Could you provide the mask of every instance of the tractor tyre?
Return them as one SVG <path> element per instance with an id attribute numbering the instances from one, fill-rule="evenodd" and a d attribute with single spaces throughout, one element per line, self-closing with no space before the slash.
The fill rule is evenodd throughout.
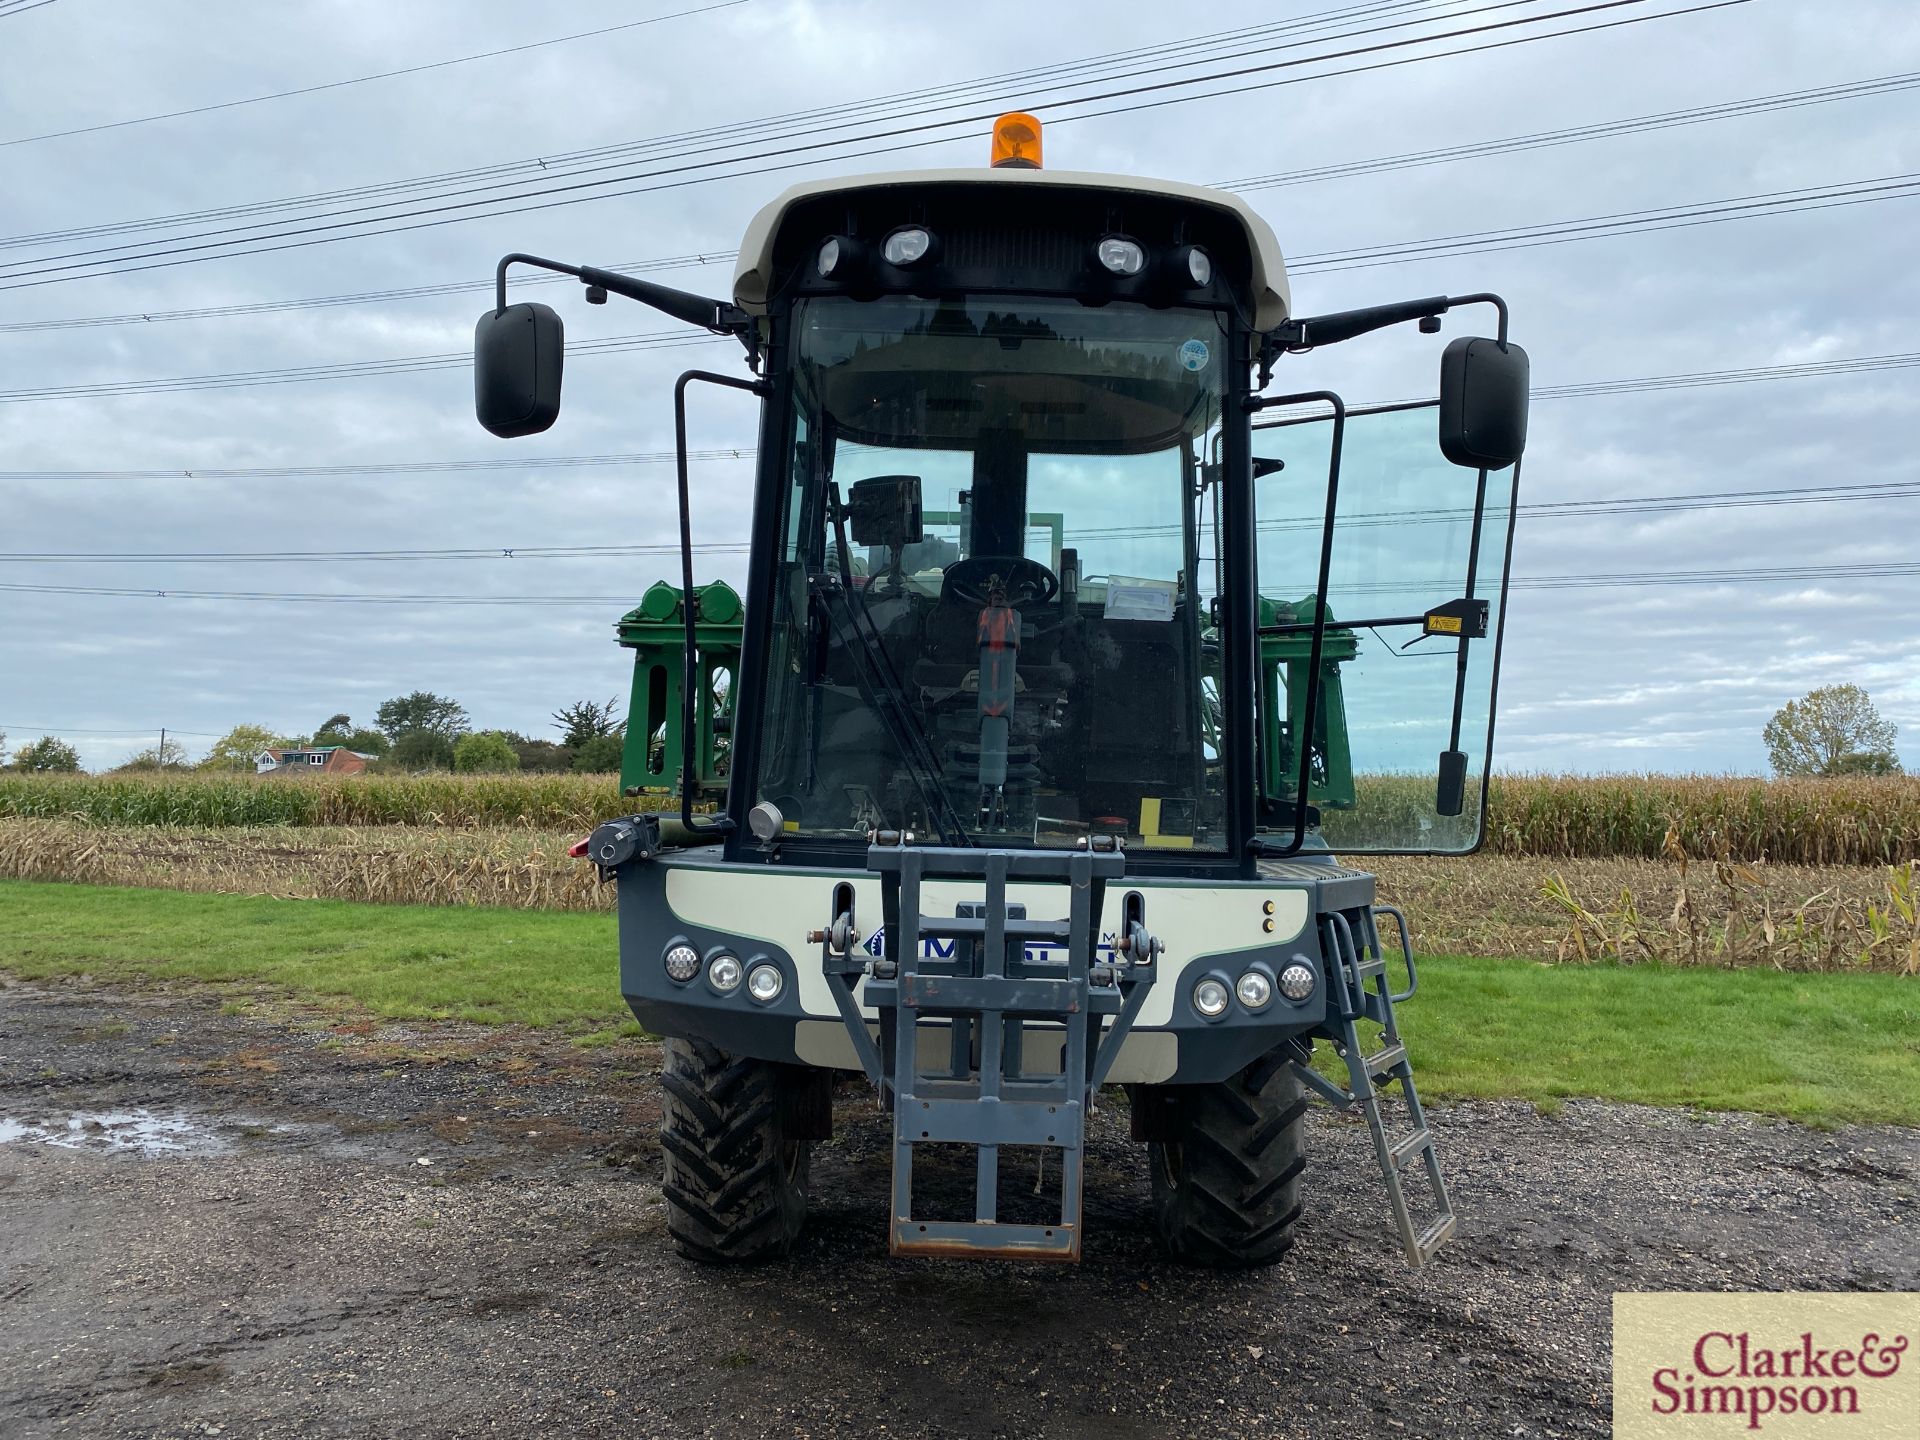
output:
<path id="1" fill-rule="evenodd" d="M 1291 1248 L 1300 1211 L 1300 1179 L 1305 1167 L 1305 1115 L 1310 1102 L 1284 1051 L 1258 1062 L 1226 1082 L 1184 1087 L 1178 1138 L 1149 1144 L 1153 1208 L 1157 1241 L 1170 1256 L 1188 1263 L 1215 1268 L 1249 1268 L 1274 1264 Z"/>
<path id="2" fill-rule="evenodd" d="M 730 1056 L 702 1040 L 665 1039 L 662 1084 L 665 1095 L 661 1131 L 668 1230 L 675 1248 L 686 1258 L 717 1264 L 756 1262 L 787 1255 L 801 1229 L 806 1212 L 810 1141 L 798 1137 L 789 1108 L 778 1101 L 782 1068 L 770 1062 Z"/>

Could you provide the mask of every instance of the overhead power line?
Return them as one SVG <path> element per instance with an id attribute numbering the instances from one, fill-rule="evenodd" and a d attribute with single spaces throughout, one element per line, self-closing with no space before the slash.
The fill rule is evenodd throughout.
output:
<path id="1" fill-rule="evenodd" d="M 1243 193 L 1361 175 L 1416 168 L 1474 158 L 1562 146 L 1824 104 L 1905 92 L 1920 85 L 1920 73 L 1906 73 L 1745 99 L 1464 144 L 1218 182 L 1217 187 Z"/>
<path id="2" fill-rule="evenodd" d="M 279 301 L 265 301 L 167 311 L 131 312 L 112 315 L 0 323 L 0 334 L 146 324 L 179 320 L 244 317 L 261 314 L 433 297 L 458 293 L 492 291 L 496 281 L 491 279 L 447 282 L 368 292 Z M 719 263 L 732 263 L 737 252 L 729 250 L 633 261 L 602 267 L 633 274 L 701 267 Z M 577 282 L 574 276 L 547 272 L 516 274 L 515 289 L 530 285 Z"/>
<path id="3" fill-rule="evenodd" d="M 77 384 L 0 392 L 0 404 L 66 399 L 126 397 L 412 374 L 469 367 L 473 362 L 470 352 L 445 352 L 427 355 L 217 374 Z M 569 359 L 613 353 L 729 343 L 728 338 L 681 329 L 583 341 L 568 346 Z"/>
<path id="4" fill-rule="evenodd" d="M 1563 145 L 1807 106 L 1900 93 L 1920 86 L 1920 72 L 1750 98 L 1690 110 L 1631 117 L 1567 130 L 1547 131 L 1466 145 L 1341 163 L 1237 181 L 1219 182 L 1219 188 L 1247 191 L 1377 173 Z M 377 303 L 492 291 L 493 278 L 475 279 L 335 295 L 172 310 L 125 313 L 0 323 L 0 334 L 146 324 L 183 320 L 233 318 L 276 312 Z M 631 274 L 733 263 L 733 248 L 717 248 L 704 252 L 615 263 L 605 267 Z M 572 282 L 571 275 L 531 274 L 517 278 L 516 285 Z"/>
<path id="5" fill-rule="evenodd" d="M 1906 174 L 1717 200 L 1423 240 L 1304 255 L 1288 263 L 1289 274 L 1311 274 L 1367 268 L 1461 255 L 1490 253 L 1695 226 L 1909 198 L 1920 195 L 1920 171 Z"/>
<path id="6" fill-rule="evenodd" d="M 0 5 L 0 19 L 10 18 L 52 4 L 55 0 L 15 0 L 15 3 L 8 5 Z"/>
<path id="7" fill-rule="evenodd" d="M 1291 274 L 1309 274 L 1559 244 L 1745 220 L 1920 196 L 1920 172 L 1911 174 L 1548 223 L 1307 255 L 1291 263 Z M 242 372 L 0 390 L 0 405 L 46 400 L 103 398 L 360 378 L 456 368 L 472 363 L 466 351 Z M 705 333 L 666 330 L 578 343 L 568 354 L 583 356 L 634 350 L 725 343 Z M 1870 357 L 1860 363 L 1866 368 L 1898 368 L 1910 363 L 1907 357 Z"/>
<path id="8" fill-rule="evenodd" d="M 420 548 L 247 551 L 89 551 L 0 553 L 0 564 L 99 563 L 124 564 L 380 563 L 448 560 L 593 559 L 679 554 L 678 543 L 482 546 Z M 1520 519 L 1582 518 L 1590 515 L 1647 514 L 1920 498 L 1920 480 L 1525 503 L 1516 507 Z M 1338 523 L 1345 528 L 1455 522 L 1472 518 L 1470 507 L 1342 513 Z M 1075 529 L 1079 539 L 1106 539 L 1180 533 L 1178 523 Z M 1324 522 L 1318 519 L 1260 521 L 1255 527 L 1262 532 L 1318 531 Z M 695 544 L 697 554 L 741 553 L 749 549 L 745 540 Z"/>
<path id="9" fill-rule="evenodd" d="M 116 121 L 93 124 L 0 141 L 2 148 L 144 125 L 167 120 L 212 113 L 432 71 L 611 34 L 739 6 L 749 0 L 718 0 L 718 3 L 473 54 L 267 94 Z M 0 19 L 9 13 L 0 9 Z"/>
<path id="10" fill-rule="evenodd" d="M 867 159 L 943 143 L 960 135 L 926 133 L 981 126 L 994 116 L 989 111 L 847 137 L 784 146 L 486 198 L 418 208 L 403 213 L 342 218 L 285 228 L 271 233 L 220 238 L 222 232 L 176 236 L 141 254 L 110 254 L 130 246 L 40 256 L 10 263 L 0 290 L 30 288 L 76 279 L 128 273 L 416 230 L 621 196 L 654 192 L 859 156 Z M 1050 114 L 1050 123 L 1061 124 L 1388 68 L 1727 8 L 1751 0 L 1717 0 L 1651 14 L 1642 14 L 1308 74 L 1254 82 L 1249 76 L 1487 33 L 1651 2 L 1647 0 L 1600 0 L 1575 8 L 1214 73 L 1074 97 L 1057 103 L 1081 105 L 1220 81 L 1235 81 L 1228 89 L 1173 95 L 1069 115 Z"/>
<path id="11" fill-rule="evenodd" d="M 663 463 L 674 458 L 672 451 L 492 460 L 437 461 L 257 468 L 184 467 L 159 470 L 0 470 L 0 481 L 37 479 L 286 478 Z M 1546 400 L 1733 385 L 1920 367 L 1920 352 L 1733 369 L 1639 377 L 1533 388 L 1531 399 Z M 471 363 L 464 351 L 384 361 L 346 362 L 341 366 L 300 367 L 292 371 L 239 372 L 233 376 L 178 377 L 174 380 L 117 382 L 121 385 L 176 388 L 225 388 L 232 385 L 287 383 L 309 379 L 344 378 L 336 372 L 357 362 L 367 367 L 356 374 L 443 370 Z M 715 337 L 668 331 L 580 343 L 579 353 L 591 355 L 641 348 L 655 349 L 677 344 L 724 343 Z M 749 447 L 690 452 L 690 459 L 751 458 L 756 452 Z M 1270 419 L 1255 424 L 1255 430 L 1272 429 L 1314 410 L 1269 411 Z M 38 392 L 0 392 L 0 404 L 13 399 L 75 398 Z M 1400 400 L 1363 402 L 1353 407 L 1416 403 L 1427 397 L 1404 397 Z M 137 393 L 125 390 L 107 390 L 109 394 Z"/>
<path id="12" fill-rule="evenodd" d="M 498 595 L 442 592 L 341 594 L 321 592 L 206 590 L 145 587 L 102 587 L 0 583 L 0 592 L 149 599 L 425 607 L 429 606 L 547 608 L 586 606 L 613 608 L 632 604 L 633 595 Z M 1536 590 L 1764 583 L 1800 583 L 1833 579 L 1870 579 L 1920 575 L 1920 561 L 1914 561 L 1668 571 L 1649 571 L 1510 577 L 1509 589 Z M 1366 581 L 1338 587 L 1344 593 L 1398 593 L 1408 588 L 1405 581 Z"/>
<path id="13" fill-rule="evenodd" d="M 1237 55 L 1256 43 L 1364 20 L 1377 20 L 1443 10 L 1451 0 L 1367 0 L 1363 3 L 1291 19 L 976 79 L 742 121 L 426 175 L 124 221 L 104 222 L 0 238 L 0 249 L 173 228 L 195 224 L 426 193 L 473 181 L 549 181 L 595 163 L 692 155 L 806 133 L 800 126 L 832 120 L 827 129 L 849 129 L 904 118 L 923 118 L 940 110 L 1002 98 L 1015 86 L 1031 101 L 1033 85 L 1130 78 L 1100 73 L 1147 61 L 1164 73 Z"/>

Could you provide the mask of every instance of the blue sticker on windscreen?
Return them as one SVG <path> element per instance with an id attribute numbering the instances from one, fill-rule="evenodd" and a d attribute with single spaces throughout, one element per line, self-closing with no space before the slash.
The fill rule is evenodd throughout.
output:
<path id="1" fill-rule="evenodd" d="M 1185 341 L 1180 347 L 1179 356 L 1182 366 L 1188 371 L 1197 372 L 1205 368 L 1210 361 L 1210 350 L 1206 343 L 1196 338 Z"/>

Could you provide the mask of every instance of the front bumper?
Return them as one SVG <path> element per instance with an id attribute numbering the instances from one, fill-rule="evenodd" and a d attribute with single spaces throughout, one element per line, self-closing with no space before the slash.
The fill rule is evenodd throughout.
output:
<path id="1" fill-rule="evenodd" d="M 867 871 L 729 863 L 715 850 L 670 851 L 617 866 L 622 991 L 637 1018 L 651 1033 L 701 1038 L 735 1054 L 815 1067 L 858 1072 L 861 1066 L 823 970 L 821 946 L 806 937 L 830 921 L 836 887 L 852 886 L 859 916 L 880 916 L 880 880 Z M 1146 925 L 1166 944 L 1133 1030 L 1125 1037 L 1109 1078 L 1114 1083 L 1195 1084 L 1225 1079 L 1288 1038 L 1312 1032 L 1327 1021 L 1330 982 L 1321 941 L 1322 915 L 1363 911 L 1374 902 L 1373 876 L 1322 861 L 1263 863 L 1260 878 L 1246 881 L 1133 876 L 1110 884 L 1100 929 L 1107 938 L 1119 930 L 1123 896 L 1137 892 L 1144 902 Z M 1256 1011 L 1234 999 L 1223 1016 L 1209 1020 L 1193 1007 L 1193 989 L 1205 975 L 1223 979 L 1231 995 L 1238 976 L 1255 967 L 1274 977 L 1292 963 L 1307 964 L 1317 979 L 1312 994 L 1297 1004 L 1278 994 Z M 720 953 L 735 956 L 745 970 L 770 963 L 785 982 L 771 1001 L 754 1000 L 744 983 L 724 993 L 708 980 L 707 964 Z M 953 905 L 979 898 L 978 886 L 929 883 L 924 901 L 930 912 L 953 913 Z M 1008 896 L 1039 917 L 1062 905 L 1058 886 L 1014 886 Z M 702 960 L 700 972 L 684 983 L 670 979 L 663 958 L 676 945 L 690 946 Z M 1026 1040 L 1030 1069 L 1045 1069 L 1047 1025 L 1029 1021 Z M 947 1025 L 931 1018 L 920 1026 L 920 1044 L 934 1054 L 946 1053 Z M 878 955 L 881 937 L 869 932 L 860 942 Z M 871 1028 L 878 1029 L 874 1010 L 863 1006 Z"/>

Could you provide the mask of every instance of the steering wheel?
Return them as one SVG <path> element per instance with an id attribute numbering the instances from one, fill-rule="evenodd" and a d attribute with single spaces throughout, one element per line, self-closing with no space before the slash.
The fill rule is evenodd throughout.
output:
<path id="1" fill-rule="evenodd" d="M 942 584 L 942 602 L 956 602 L 978 608 L 991 604 L 990 591 L 995 580 L 999 580 L 1006 604 L 1016 607 L 1043 604 L 1053 599 L 1060 591 L 1059 579 L 1045 565 L 1024 556 L 970 556 L 947 567 Z"/>

